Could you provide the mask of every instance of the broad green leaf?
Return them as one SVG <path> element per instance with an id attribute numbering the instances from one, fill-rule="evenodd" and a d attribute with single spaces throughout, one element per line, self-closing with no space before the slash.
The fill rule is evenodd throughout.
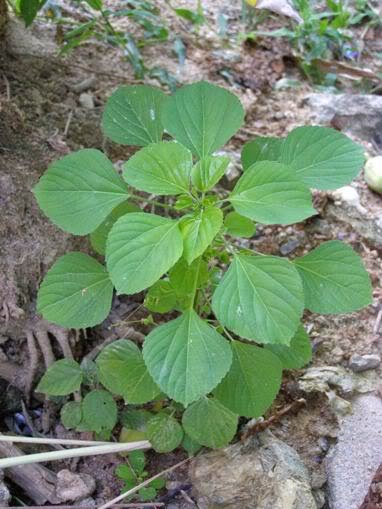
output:
<path id="1" fill-rule="evenodd" d="M 102 322 L 110 312 L 113 292 L 113 287 L 105 267 L 88 255 L 78 252 L 73 252 L 60 257 L 47 273 L 39 289 L 37 303 L 37 310 L 47 320 L 62 326 L 70 328 L 84 328 L 93 326 Z"/>
<path id="2" fill-rule="evenodd" d="M 364 151 L 362 147 L 356 144 L 345 135 L 331 128 L 312 126 L 295 128 L 287 137 L 282 147 L 281 162 L 291 167 L 297 177 L 310 187 L 324 190 L 335 189 L 350 183 L 362 168 L 364 161 Z"/>
<path id="3" fill-rule="evenodd" d="M 127 483 L 128 483 L 132 482 L 134 487 L 137 481 L 136 476 L 128 464 L 119 464 L 115 470 L 115 474 L 121 479 Z"/>
<path id="4" fill-rule="evenodd" d="M 297 330 L 304 306 L 304 298 L 301 280 L 297 271 L 289 261 L 274 256 L 261 256 L 237 255 L 234 259 L 226 273 L 213 294 L 212 306 L 215 314 L 223 325 L 242 337 L 264 343 L 272 343 L 289 345 L 291 339 Z"/>
<path id="5" fill-rule="evenodd" d="M 24 21 L 27 27 L 32 24 L 41 6 L 41 0 L 20 0 L 19 5 L 20 14 Z"/>
<path id="6" fill-rule="evenodd" d="M 266 137 L 259 137 L 254 140 L 246 143 L 243 148 L 241 155 L 241 159 L 244 171 L 251 167 L 254 163 L 262 161 L 280 161 L 282 147 L 284 142 L 284 138 Z"/>
<path id="7" fill-rule="evenodd" d="M 194 201 L 191 195 L 184 194 L 180 196 L 179 197 L 175 203 L 174 208 L 177 210 L 184 210 L 184 209 L 193 207 L 194 203 Z"/>
<path id="8" fill-rule="evenodd" d="M 256 231 L 256 226 L 253 221 L 248 218 L 243 216 L 236 212 L 231 212 L 226 215 L 224 220 L 224 224 L 227 234 L 234 236 L 248 238 L 252 237 Z"/>
<path id="9" fill-rule="evenodd" d="M 188 263 L 191 264 L 193 260 L 202 255 L 219 231 L 223 222 L 223 214 L 221 209 L 211 206 L 209 206 L 202 209 L 194 214 L 184 217 L 180 223 L 180 228 L 184 241 L 184 256 Z"/>
<path id="10" fill-rule="evenodd" d="M 280 345 L 265 345 L 265 347 L 276 355 L 281 361 L 283 369 L 299 369 L 307 365 L 312 360 L 312 347 L 310 339 L 303 326 L 301 324 L 291 341 L 290 346 Z"/>
<path id="11" fill-rule="evenodd" d="M 199 158 L 203 158 L 211 154 L 226 143 L 237 131 L 241 127 L 244 117 L 244 110 L 237 97 L 223 88 L 201 81 L 181 88 L 164 102 L 162 112 L 162 121 L 165 128 L 171 136 L 188 148 Z"/>
<path id="12" fill-rule="evenodd" d="M 152 486 L 147 486 L 149 487 L 144 487 L 140 489 L 138 493 L 139 495 L 139 499 L 143 502 L 152 500 L 156 497 L 157 493 L 156 489 Z"/>
<path id="13" fill-rule="evenodd" d="M 112 343 L 106 347 L 97 358 L 97 362 L 100 372 L 100 379 L 102 384 L 113 393 L 123 396 L 126 402 L 133 404 L 142 404 L 152 400 L 160 393 L 159 389 L 155 384 L 147 370 L 140 349 L 131 341 L 122 339 Z"/>
<path id="14" fill-rule="evenodd" d="M 144 213 L 132 213 L 122 217 L 114 224 L 108 237 L 106 252 L 106 260 L 111 279 L 118 293 L 134 294 L 139 292 L 153 284 L 177 262 L 183 251 L 183 241 L 177 221 L 152 214 Z"/>
<path id="15" fill-rule="evenodd" d="M 62 408 L 60 414 L 61 419 L 62 423 L 66 429 L 73 429 L 77 427 L 80 423 L 82 419 L 82 406 L 81 402 L 72 401 L 65 404 Z"/>
<path id="16" fill-rule="evenodd" d="M 111 394 L 106 391 L 97 389 L 88 393 L 83 400 L 83 412 L 84 420 L 90 429 L 98 433 L 104 430 L 112 430 L 117 422 L 117 406 Z"/>
<path id="17" fill-rule="evenodd" d="M 189 435 L 185 434 L 182 442 L 182 446 L 185 451 L 190 455 L 188 456 L 192 456 L 195 454 L 201 449 L 202 445 L 196 441 L 192 439 Z"/>
<path id="18" fill-rule="evenodd" d="M 228 198 L 238 213 L 249 218 L 264 224 L 291 224 L 305 219 L 315 214 L 315 210 L 312 206 L 311 192 L 293 173 L 288 167 L 277 162 L 263 161 L 251 166 L 241 177 Z"/>
<path id="19" fill-rule="evenodd" d="M 160 111 L 162 103 L 165 98 L 165 94 L 158 89 L 147 85 L 134 85 L 132 86 L 123 86 L 119 88 L 111 95 L 106 104 L 102 119 L 102 128 L 105 135 L 113 141 L 121 144 L 143 146 L 160 141 L 163 133 L 163 127 L 160 118 Z"/>
<path id="20" fill-rule="evenodd" d="M 67 395 L 76 391 L 80 388 L 82 381 L 83 375 L 79 364 L 73 360 L 69 359 L 62 359 L 57 361 L 50 366 L 40 381 L 36 389 L 36 392 L 41 392 L 53 396 L 62 396 Z"/>
<path id="21" fill-rule="evenodd" d="M 229 371 L 223 380 L 215 390 L 214 394 L 220 401 L 225 406 L 238 415 L 249 417 L 259 417 L 270 407 L 278 392 L 281 386 L 282 366 L 280 360 L 271 352 L 265 349 L 252 345 L 242 343 L 238 341 L 234 341 L 231 343 L 233 351 L 233 359 L 231 367 Z"/>
<path id="22" fill-rule="evenodd" d="M 93 248 L 96 252 L 102 255 L 105 255 L 107 238 L 110 231 L 115 222 L 122 216 L 128 213 L 136 212 L 140 212 L 141 209 L 136 205 L 131 203 L 124 202 L 116 207 L 109 215 L 99 226 L 99 227 L 90 234 L 90 241 Z"/>
<path id="23" fill-rule="evenodd" d="M 156 478 L 158 479 L 154 479 L 149 485 L 149 486 L 154 488 L 157 490 L 164 488 L 166 485 L 166 479 L 164 478 Z"/>
<path id="24" fill-rule="evenodd" d="M 182 422 L 185 431 L 191 438 L 202 445 L 215 449 L 226 446 L 233 438 L 236 432 L 238 421 L 238 416 L 233 413 L 216 399 L 203 398 L 188 407 L 183 415 Z"/>
<path id="25" fill-rule="evenodd" d="M 134 470 L 136 473 L 141 474 L 144 470 L 146 460 L 145 456 L 144 451 L 140 450 L 137 450 L 129 452 L 128 456 L 130 465 Z"/>
<path id="26" fill-rule="evenodd" d="M 146 337 L 143 348 L 144 359 L 150 373 L 154 380 L 167 395 L 185 406 L 211 391 L 220 381 L 227 372 L 231 364 L 232 354 L 229 344 L 225 339 L 199 317 L 193 310 L 189 310 L 176 319 L 159 326 Z"/>
<path id="27" fill-rule="evenodd" d="M 209 156 L 198 161 L 192 169 L 191 174 L 192 183 L 198 190 L 204 192 L 214 187 L 216 183 L 220 180 L 226 171 L 230 161 L 229 157 L 221 156 Z"/>
<path id="28" fill-rule="evenodd" d="M 306 255 L 294 261 L 302 279 L 305 297 L 305 305 L 310 311 L 325 314 L 346 313 L 358 310 L 370 304 L 372 300 L 372 289 L 369 276 L 363 265 L 361 258 L 357 255 L 351 247 L 339 241 L 330 241 L 324 243 Z"/>
<path id="29" fill-rule="evenodd" d="M 133 155 L 124 165 L 123 177 L 128 184 L 142 191 L 159 195 L 175 195 L 189 192 L 190 185 L 190 174 L 193 162 L 191 152 L 186 148 L 180 144 L 174 141 L 162 141 L 164 142 L 154 143 L 143 148 Z"/>
<path id="30" fill-rule="evenodd" d="M 172 417 L 164 413 L 160 413 L 149 420 L 147 426 L 147 430 L 148 438 L 152 445 L 155 451 L 161 453 L 170 452 L 176 448 L 181 444 L 183 437 L 183 431 L 181 425 Z"/>
<path id="31" fill-rule="evenodd" d="M 185 310 L 191 306 L 193 301 L 195 292 L 204 286 L 208 281 L 208 264 L 200 258 L 195 260 L 189 265 L 185 259 L 181 258 L 169 272 L 169 277 L 170 283 L 175 293 L 180 309 Z"/>
<path id="32" fill-rule="evenodd" d="M 113 165 L 103 153 L 95 149 L 84 149 L 65 156 L 52 164 L 35 187 L 33 191 L 40 207 L 53 223 L 68 232 L 78 235 L 85 235 L 95 230 L 106 218 L 113 209 L 129 197 L 126 186 L 114 169 Z"/>
<path id="33" fill-rule="evenodd" d="M 127 406 L 122 412 L 120 418 L 121 424 L 126 427 L 136 430 L 146 432 L 146 425 L 148 421 L 153 415 L 147 410 L 143 409 L 135 409 L 130 407 L 132 406 Z"/>
<path id="34" fill-rule="evenodd" d="M 177 300 L 175 292 L 169 281 L 163 280 L 158 281 L 151 287 L 146 295 L 144 302 L 145 307 L 150 311 L 160 313 L 166 313 L 173 309 L 176 305 Z"/>

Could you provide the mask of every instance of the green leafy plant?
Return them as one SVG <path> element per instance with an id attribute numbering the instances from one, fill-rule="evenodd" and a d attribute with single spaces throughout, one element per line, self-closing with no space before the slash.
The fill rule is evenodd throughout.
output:
<path id="1" fill-rule="evenodd" d="M 146 458 L 143 451 L 132 451 L 128 456 L 127 463 L 119 465 L 116 469 L 115 473 L 124 483 L 124 487 L 123 492 L 127 491 L 142 483 L 148 476 L 148 472 L 145 470 Z M 157 495 L 157 491 L 163 488 L 166 482 L 164 478 L 159 477 L 146 486 L 141 488 L 136 495 L 139 500 L 143 502 L 155 499 Z M 133 496 L 129 498 L 134 498 L 134 494 Z"/>
<path id="2" fill-rule="evenodd" d="M 267 32 L 257 29 L 246 35 L 247 39 L 259 36 L 284 37 L 288 40 L 299 60 L 300 67 L 309 78 L 318 81 L 330 80 L 330 76 L 326 76 L 320 69 L 318 63 L 319 59 L 342 60 L 357 60 L 361 51 L 361 47 L 356 41 L 352 28 L 361 23 L 373 26 L 381 23 L 380 17 L 368 0 L 358 0 L 355 4 L 353 9 L 349 9 L 349 4 L 341 0 L 325 0 L 323 9 L 310 0 L 293 0 L 294 6 L 303 20 L 301 24 L 294 23 L 291 27 L 282 28 Z"/>
<path id="3" fill-rule="evenodd" d="M 282 370 L 300 368 L 311 361 L 311 344 L 301 322 L 303 310 L 327 314 L 357 311 L 371 302 L 371 283 L 359 257 L 349 246 L 339 241 L 328 241 L 307 254 L 291 261 L 241 247 L 238 237 L 252 237 L 257 223 L 289 225 L 315 215 L 310 189 L 335 189 L 348 183 L 359 173 L 364 161 L 363 149 L 338 131 L 322 127 L 298 127 L 285 138 L 260 137 L 244 145 L 242 153 L 243 173 L 231 193 L 216 186 L 228 168 L 230 158 L 214 155 L 241 127 L 245 115 L 239 100 L 227 90 L 202 81 L 179 89 L 171 97 L 150 86 L 123 86 L 113 93 L 107 102 L 101 125 L 106 136 L 119 143 L 141 147 L 124 165 L 121 177 L 104 154 L 94 149 L 82 149 L 52 164 L 33 190 L 41 208 L 54 224 L 75 235 L 89 234 L 95 251 L 106 258 L 105 265 L 89 255 L 77 252 L 60 257 L 46 275 L 38 292 L 38 311 L 48 320 L 65 327 L 84 328 L 103 322 L 111 309 L 113 288 L 122 296 L 147 291 L 144 302 L 156 323 L 144 341 L 142 349 L 129 339 L 121 339 L 105 347 L 96 360 L 99 384 L 129 405 L 151 404 L 155 413 L 129 419 L 128 428 L 139 428 L 136 422 L 145 422 L 143 432 L 157 451 L 167 452 L 182 444 L 191 453 L 202 445 L 213 448 L 225 446 L 235 435 L 239 416 L 258 417 L 268 410 L 280 389 Z M 58 395 L 78 390 L 82 377 L 81 368 L 72 361 L 63 360 L 51 367 L 40 383 L 39 390 Z M 92 399 L 108 400 L 104 389 L 94 388 Z M 111 411 L 98 427 L 111 429 Z M 153 211 L 144 211 L 149 204 Z"/>

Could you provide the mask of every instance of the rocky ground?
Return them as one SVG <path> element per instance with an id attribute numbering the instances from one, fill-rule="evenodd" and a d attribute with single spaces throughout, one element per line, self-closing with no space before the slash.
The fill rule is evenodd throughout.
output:
<path id="1" fill-rule="evenodd" d="M 374 303 L 365 310 L 345 316 L 318 316 L 307 312 L 304 320 L 316 351 L 311 367 L 285 375 L 282 392 L 265 418 L 280 417 L 270 421 L 266 431 L 220 451 L 203 454 L 190 465 L 170 474 L 163 501 L 169 509 L 197 507 L 235 509 L 360 509 L 382 459 L 382 405 L 380 397 L 382 315 L 381 264 L 382 242 L 382 195 L 369 189 L 363 173 L 352 184 L 333 193 L 315 193 L 317 217 L 294 227 L 260 227 L 249 245 L 268 253 L 292 257 L 301 255 L 327 239 L 348 241 L 362 257 L 370 273 L 374 288 Z M 54 26 L 40 21 L 27 31 L 14 20 L 9 26 L 7 51 L 0 55 L 0 183 L 2 212 L 0 218 L 1 251 L 0 262 L 0 394 L 1 430 L 15 430 L 14 414 L 19 411 L 26 392 L 35 384 L 49 359 L 48 345 L 54 357 L 59 358 L 69 349 L 79 358 L 108 338 L 126 332 L 110 325 L 119 321 L 131 302 L 116 300 L 110 321 L 92 331 L 70 332 L 48 327 L 35 313 L 36 292 L 42 276 L 57 257 L 73 248 L 87 252 L 90 248 L 86 240 L 72 237 L 55 228 L 40 212 L 30 190 L 51 162 L 72 150 L 87 147 L 103 148 L 115 162 L 128 158 L 129 149 L 112 146 L 103 140 L 98 123 L 107 96 L 120 84 L 134 81 L 129 64 L 123 60 L 120 50 L 95 43 L 86 44 L 65 57 L 57 57 Z M 284 135 L 298 125 L 319 123 L 340 129 L 362 144 L 370 158 L 382 154 L 382 97 L 357 93 L 361 84 L 342 78 L 343 94 L 320 93 L 300 77 L 290 58 L 290 49 L 280 40 L 261 40 L 255 45 L 237 44 L 236 34 L 242 28 L 239 7 L 226 2 L 209 1 L 205 7 L 209 23 L 198 35 L 190 33 L 158 1 L 173 28 L 181 32 L 188 50 L 184 66 L 178 64 L 170 44 L 145 48 L 146 61 L 169 68 L 182 83 L 204 78 L 229 88 L 241 98 L 246 110 L 246 126 L 234 137 L 227 149 L 233 160 L 238 162 L 241 144 L 257 135 Z M 120 487 L 113 474 L 118 458 L 109 456 L 59 464 L 58 482 L 53 471 L 49 489 L 34 499 L 35 503 L 70 501 L 79 496 L 90 506 L 118 495 Z M 65 435 L 48 403 L 34 399 L 29 408 L 44 408 L 41 430 L 54 429 L 57 436 Z M 175 463 L 181 455 L 150 455 L 150 471 L 155 473 Z M 216 20 L 220 10 L 229 17 L 231 34 L 224 42 L 217 34 Z M 300 80 L 299 88 L 275 90 L 275 84 L 286 77 Z M 50 485 L 57 483 L 77 490 L 76 494 L 58 496 Z M 372 509 L 382 489 L 376 480 L 369 503 L 361 509 Z M 381 33 L 369 42 L 374 51 L 382 52 Z M 27 473 L 38 482 L 47 475 L 36 469 Z M 9 473 L 11 491 L 24 485 Z M 231 187 L 239 168 L 233 167 L 226 185 Z M 378 71 L 378 61 L 369 58 L 367 65 Z M 35 337 L 42 355 L 30 348 Z M 34 352 L 38 362 L 31 365 Z M 282 26 L 283 20 L 270 21 Z"/>

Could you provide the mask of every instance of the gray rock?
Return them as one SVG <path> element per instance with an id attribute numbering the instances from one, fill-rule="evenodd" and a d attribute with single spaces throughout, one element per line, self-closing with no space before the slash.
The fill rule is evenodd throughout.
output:
<path id="1" fill-rule="evenodd" d="M 378 193 L 382 194 L 382 156 L 376 156 L 378 157 L 373 157 L 368 160 L 365 165 L 364 172 L 365 180 L 369 187 L 371 189 Z"/>
<path id="2" fill-rule="evenodd" d="M 350 396 L 355 393 L 364 393 L 372 391 L 376 389 L 380 382 L 378 375 L 372 371 L 361 374 L 356 374 L 351 372 L 340 366 L 323 366 L 321 367 L 314 367 L 308 368 L 303 376 L 299 379 L 298 383 L 299 389 L 306 393 L 319 392 L 330 393 L 332 388 L 338 389 L 344 394 Z"/>
<path id="3" fill-rule="evenodd" d="M 192 464 L 190 470 L 191 479 L 193 484 L 193 491 L 200 509 L 318 509 L 311 491 L 309 475 L 297 452 L 289 446 L 276 438 L 269 432 L 259 434 L 245 443 L 239 443 L 197 457 Z"/>
<path id="4" fill-rule="evenodd" d="M 352 371 L 356 372 L 360 372 L 368 370 L 377 368 L 381 363 L 381 359 L 379 355 L 375 354 L 363 355 L 354 354 L 350 359 L 349 363 L 349 367 Z"/>
<path id="5" fill-rule="evenodd" d="M 313 121 L 319 124 L 332 125 L 341 130 L 359 137 L 365 140 L 374 140 L 378 145 L 378 139 L 381 135 L 382 123 L 382 97 L 377 95 L 337 94 L 315 94 L 310 94 L 305 98 L 305 102 L 312 110 Z"/>
<path id="6" fill-rule="evenodd" d="M 346 206 L 357 209 L 361 214 L 366 214 L 367 210 L 361 205 L 360 201 L 360 197 L 358 191 L 354 187 L 350 186 L 344 186 L 332 192 L 332 195 L 336 201 L 342 202 Z"/>
<path id="7" fill-rule="evenodd" d="M 361 213 L 357 207 L 349 206 L 344 203 L 338 205 L 336 202 L 330 203 L 326 206 L 325 211 L 326 218 L 329 220 L 339 221 L 351 226 L 352 229 L 362 237 L 368 240 L 373 245 L 377 247 L 382 247 L 382 215 L 380 214 L 375 215 Z"/>
<path id="8" fill-rule="evenodd" d="M 285 256 L 291 253 L 297 249 L 300 245 L 300 243 L 299 239 L 293 238 L 291 238 L 280 246 L 279 250 L 282 255 Z"/>
<path id="9" fill-rule="evenodd" d="M 95 480 L 90 475 L 82 473 L 79 474 L 73 473 L 66 469 L 57 472 L 56 496 L 64 502 L 67 501 L 76 501 L 84 499 L 90 496 L 94 492 L 96 485 Z"/>
<path id="10" fill-rule="evenodd" d="M 96 76 L 92 75 L 79 82 L 74 84 L 69 87 L 74 91 L 72 92 L 74 92 L 79 94 L 88 90 L 95 87 L 95 86 L 97 82 Z"/>
<path id="11" fill-rule="evenodd" d="M 97 504 L 95 500 L 91 497 L 87 497 L 87 498 L 80 500 L 82 501 L 77 502 L 77 504 L 79 507 L 92 508 L 94 507 L 95 509 L 97 506 Z"/>
<path id="12" fill-rule="evenodd" d="M 374 395 L 368 394 L 356 397 L 352 403 L 353 410 L 352 414 L 345 417 L 342 422 L 337 444 L 331 449 L 326 459 L 326 464 L 328 479 L 328 487 L 329 505 L 331 509 L 358 509 L 363 501 L 375 472 L 380 464 L 382 456 L 382 400 Z"/>
<path id="13" fill-rule="evenodd" d="M 91 94 L 84 92 L 85 93 L 81 93 L 79 97 L 79 103 L 83 108 L 90 109 L 94 109 L 95 104 L 94 103 L 94 96 Z"/>

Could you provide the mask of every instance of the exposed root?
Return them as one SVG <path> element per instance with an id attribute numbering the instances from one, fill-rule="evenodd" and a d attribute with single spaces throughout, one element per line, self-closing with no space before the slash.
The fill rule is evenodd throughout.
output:
<path id="1" fill-rule="evenodd" d="M 25 333 L 26 335 L 29 354 L 30 364 L 26 378 L 25 391 L 27 400 L 29 401 L 34 379 L 38 366 L 39 356 L 36 342 L 43 355 L 45 367 L 48 368 L 56 361 L 51 342 L 51 337 L 55 339 L 59 345 L 64 358 L 73 359 L 73 354 L 70 345 L 70 331 L 49 323 L 43 320 L 39 320 L 31 324 Z"/>

